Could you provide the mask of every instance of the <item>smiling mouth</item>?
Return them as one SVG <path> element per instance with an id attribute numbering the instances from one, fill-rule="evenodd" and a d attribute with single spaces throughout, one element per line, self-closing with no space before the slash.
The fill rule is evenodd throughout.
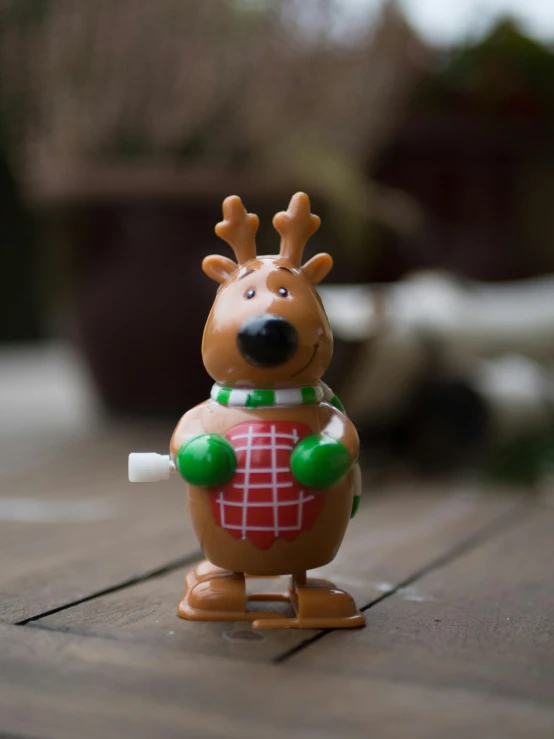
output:
<path id="1" fill-rule="evenodd" d="M 315 343 L 312 354 L 308 362 L 299 370 L 291 375 L 291 377 L 294 377 L 303 372 L 312 362 L 315 357 L 316 354 L 319 347 L 319 344 Z"/>

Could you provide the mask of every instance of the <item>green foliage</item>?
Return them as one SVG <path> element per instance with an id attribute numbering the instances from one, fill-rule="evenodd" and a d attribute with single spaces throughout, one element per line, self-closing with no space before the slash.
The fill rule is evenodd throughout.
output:
<path id="1" fill-rule="evenodd" d="M 39 315 L 39 307 L 37 303 L 36 284 L 35 244 L 28 214 L 25 209 L 14 179 L 0 150 L 0 244 L 2 256 L 2 266 L 0 270 L 0 342 L 10 342 L 35 339 L 40 336 Z"/>
<path id="2" fill-rule="evenodd" d="M 420 87 L 418 100 L 421 105 L 432 107 L 438 105 L 447 108 L 455 99 L 461 104 L 471 98 L 472 103 L 491 113 L 498 111 L 504 114 L 511 112 L 514 117 L 524 118 L 545 112 L 554 113 L 554 53 L 546 46 L 524 34 L 512 19 L 504 19 L 499 22 L 486 37 L 475 43 L 464 44 L 447 53 L 440 70 L 429 75 Z"/>
<path id="3" fill-rule="evenodd" d="M 0 6 L 0 25 L 4 23 L 12 25 L 17 25 L 22 28 L 36 26 L 42 23 L 46 18 L 50 9 L 51 4 L 51 0 L 5 0 Z"/>
<path id="4" fill-rule="evenodd" d="M 548 432 L 517 440 L 508 445 L 496 453 L 485 468 L 485 476 L 497 481 L 516 484 L 533 484 L 537 482 L 544 476 L 552 476 L 554 472 L 554 429 Z"/>

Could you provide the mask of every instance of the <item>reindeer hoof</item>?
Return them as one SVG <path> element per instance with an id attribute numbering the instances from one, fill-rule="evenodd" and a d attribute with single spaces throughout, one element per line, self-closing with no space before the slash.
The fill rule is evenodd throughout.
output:
<path id="1" fill-rule="evenodd" d="M 196 582 L 189 587 L 178 607 L 178 615 L 185 619 L 198 620 L 234 621 L 246 619 L 246 594 L 244 578 L 235 576 L 231 574 L 223 574 Z"/>

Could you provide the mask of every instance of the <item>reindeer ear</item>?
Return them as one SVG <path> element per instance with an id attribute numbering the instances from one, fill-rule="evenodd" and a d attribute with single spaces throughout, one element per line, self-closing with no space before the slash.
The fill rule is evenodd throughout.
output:
<path id="1" fill-rule="evenodd" d="M 333 259 L 328 253 L 319 253 L 313 257 L 301 267 L 303 273 L 313 285 L 317 285 L 327 276 L 333 265 Z"/>
<path id="2" fill-rule="evenodd" d="M 212 255 L 205 257 L 202 263 L 202 269 L 210 278 L 221 284 L 225 283 L 238 269 L 238 265 L 230 259 L 226 257 L 218 255 Z"/>

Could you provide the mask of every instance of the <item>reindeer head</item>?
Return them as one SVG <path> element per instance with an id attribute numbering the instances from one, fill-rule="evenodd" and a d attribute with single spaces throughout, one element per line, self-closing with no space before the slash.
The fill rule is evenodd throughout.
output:
<path id="1" fill-rule="evenodd" d="M 332 258 L 327 254 L 318 254 L 301 266 L 302 254 L 306 241 L 320 226 L 320 218 L 310 213 L 310 200 L 303 192 L 292 197 L 287 211 L 276 214 L 272 223 L 281 236 L 280 254 L 273 256 L 256 256 L 255 235 L 260 221 L 256 215 L 247 213 L 239 197 L 230 195 L 223 203 L 224 220 L 216 225 L 216 233 L 232 247 L 237 263 L 223 256 L 213 255 L 205 258 L 202 266 L 206 274 L 221 284 L 205 328 L 202 347 L 203 361 L 208 372 L 218 383 L 240 387 L 287 387 L 314 384 L 319 380 L 329 365 L 332 354 L 332 336 L 328 320 L 315 287 L 327 274 L 332 266 Z"/>

